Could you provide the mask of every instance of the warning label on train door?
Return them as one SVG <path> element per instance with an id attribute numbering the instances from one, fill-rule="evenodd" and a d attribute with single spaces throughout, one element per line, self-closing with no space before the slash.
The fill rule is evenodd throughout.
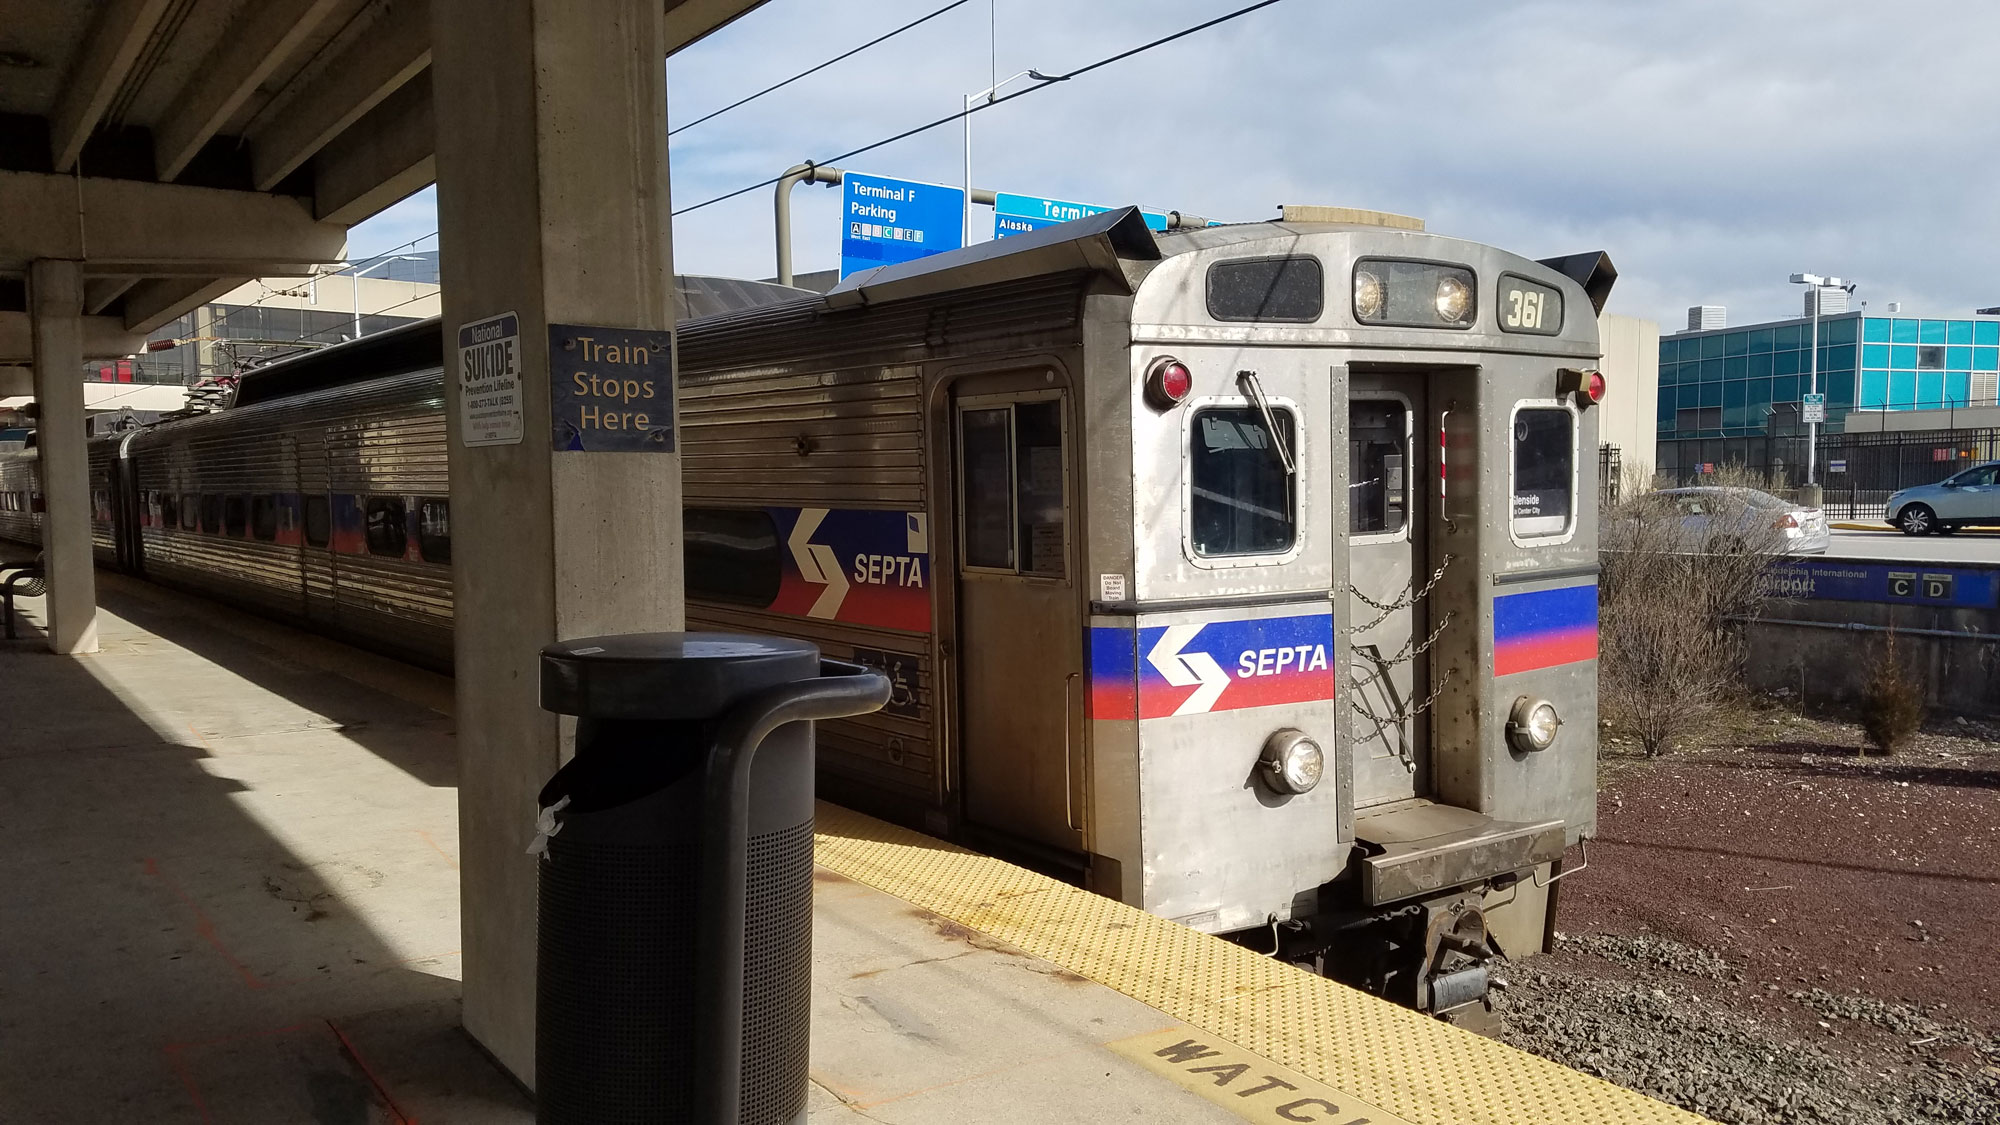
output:
<path id="1" fill-rule="evenodd" d="M 520 344 L 518 316 L 512 311 L 459 326 L 459 417 L 461 440 L 468 447 L 517 444 L 524 440 L 524 414 L 520 385 Z"/>

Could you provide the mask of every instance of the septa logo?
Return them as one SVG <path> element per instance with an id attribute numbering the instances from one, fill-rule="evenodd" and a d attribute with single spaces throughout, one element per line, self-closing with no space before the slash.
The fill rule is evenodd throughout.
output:
<path id="1" fill-rule="evenodd" d="M 769 608 L 778 613 L 919 632 L 930 630 L 930 569 L 926 514 L 868 509 L 766 508 L 784 541 L 784 570 L 778 595 Z"/>

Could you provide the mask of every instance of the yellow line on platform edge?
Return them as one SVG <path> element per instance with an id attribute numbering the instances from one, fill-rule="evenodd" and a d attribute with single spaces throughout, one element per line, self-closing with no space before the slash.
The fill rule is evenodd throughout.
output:
<path id="1" fill-rule="evenodd" d="M 1607 1125 L 1614 1122 L 1699 1124 L 1701 1117 L 1074 886 L 823 802 L 817 808 L 816 863 L 1141 1001 L 1183 1022 L 1418 1125 Z"/>

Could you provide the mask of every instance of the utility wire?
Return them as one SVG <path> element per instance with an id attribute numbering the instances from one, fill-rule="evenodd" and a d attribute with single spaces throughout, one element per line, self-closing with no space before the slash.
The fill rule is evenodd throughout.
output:
<path id="1" fill-rule="evenodd" d="M 1047 81 L 973 106 L 875 142 L 823 160 L 810 162 L 816 165 L 830 165 L 950 123 L 1020 97 L 1026 96 L 1068 80 L 1274 5 L 1283 0 L 1261 0 L 1215 18 L 1097 61 L 1075 70 L 1050 77 Z M 780 174 L 672 212 L 672 216 L 677 217 L 778 183 L 782 178 Z"/>
<path id="2" fill-rule="evenodd" d="M 965 4 L 970 0 L 955 0 L 942 7 L 857 47 L 692 121 L 669 130 L 669 137 L 713 119 L 840 62 Z"/>
<path id="3" fill-rule="evenodd" d="M 437 237 L 439 231 L 432 231 L 405 243 L 356 261 L 350 261 L 339 269 L 315 275 L 306 279 L 305 285 L 342 275 L 360 266 L 369 265 L 404 250 L 413 248 L 430 239 Z M 249 304 L 237 306 L 208 322 L 210 331 L 238 314 L 260 306 L 267 300 L 289 293 L 296 295 L 292 289 L 273 289 Z"/>

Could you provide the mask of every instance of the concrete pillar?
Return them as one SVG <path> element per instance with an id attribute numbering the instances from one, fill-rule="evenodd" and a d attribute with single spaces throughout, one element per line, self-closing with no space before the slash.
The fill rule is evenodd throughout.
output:
<path id="1" fill-rule="evenodd" d="M 539 788 L 559 764 L 571 730 L 537 708 L 537 652 L 548 641 L 602 633 L 678 629 L 683 621 L 678 454 L 557 451 L 552 441 L 549 323 L 669 330 L 673 320 L 666 140 L 663 4 L 658 0 L 432 0 L 432 32 L 454 548 L 457 721 L 460 775 L 464 1027 L 521 1080 L 532 1085 L 537 863 L 529 854 Z M 523 435 L 517 444 L 467 445 L 462 425 L 457 326 L 510 311 L 518 316 Z"/>
<path id="2" fill-rule="evenodd" d="M 87 464 L 83 375 L 83 289 L 80 262 L 44 259 L 31 262 L 29 279 L 34 359 L 34 391 L 38 406 L 37 437 L 45 510 L 42 535 L 47 580 L 46 615 L 49 646 L 57 654 L 91 653 L 98 651 L 93 560 L 90 535 L 91 502 Z"/>

